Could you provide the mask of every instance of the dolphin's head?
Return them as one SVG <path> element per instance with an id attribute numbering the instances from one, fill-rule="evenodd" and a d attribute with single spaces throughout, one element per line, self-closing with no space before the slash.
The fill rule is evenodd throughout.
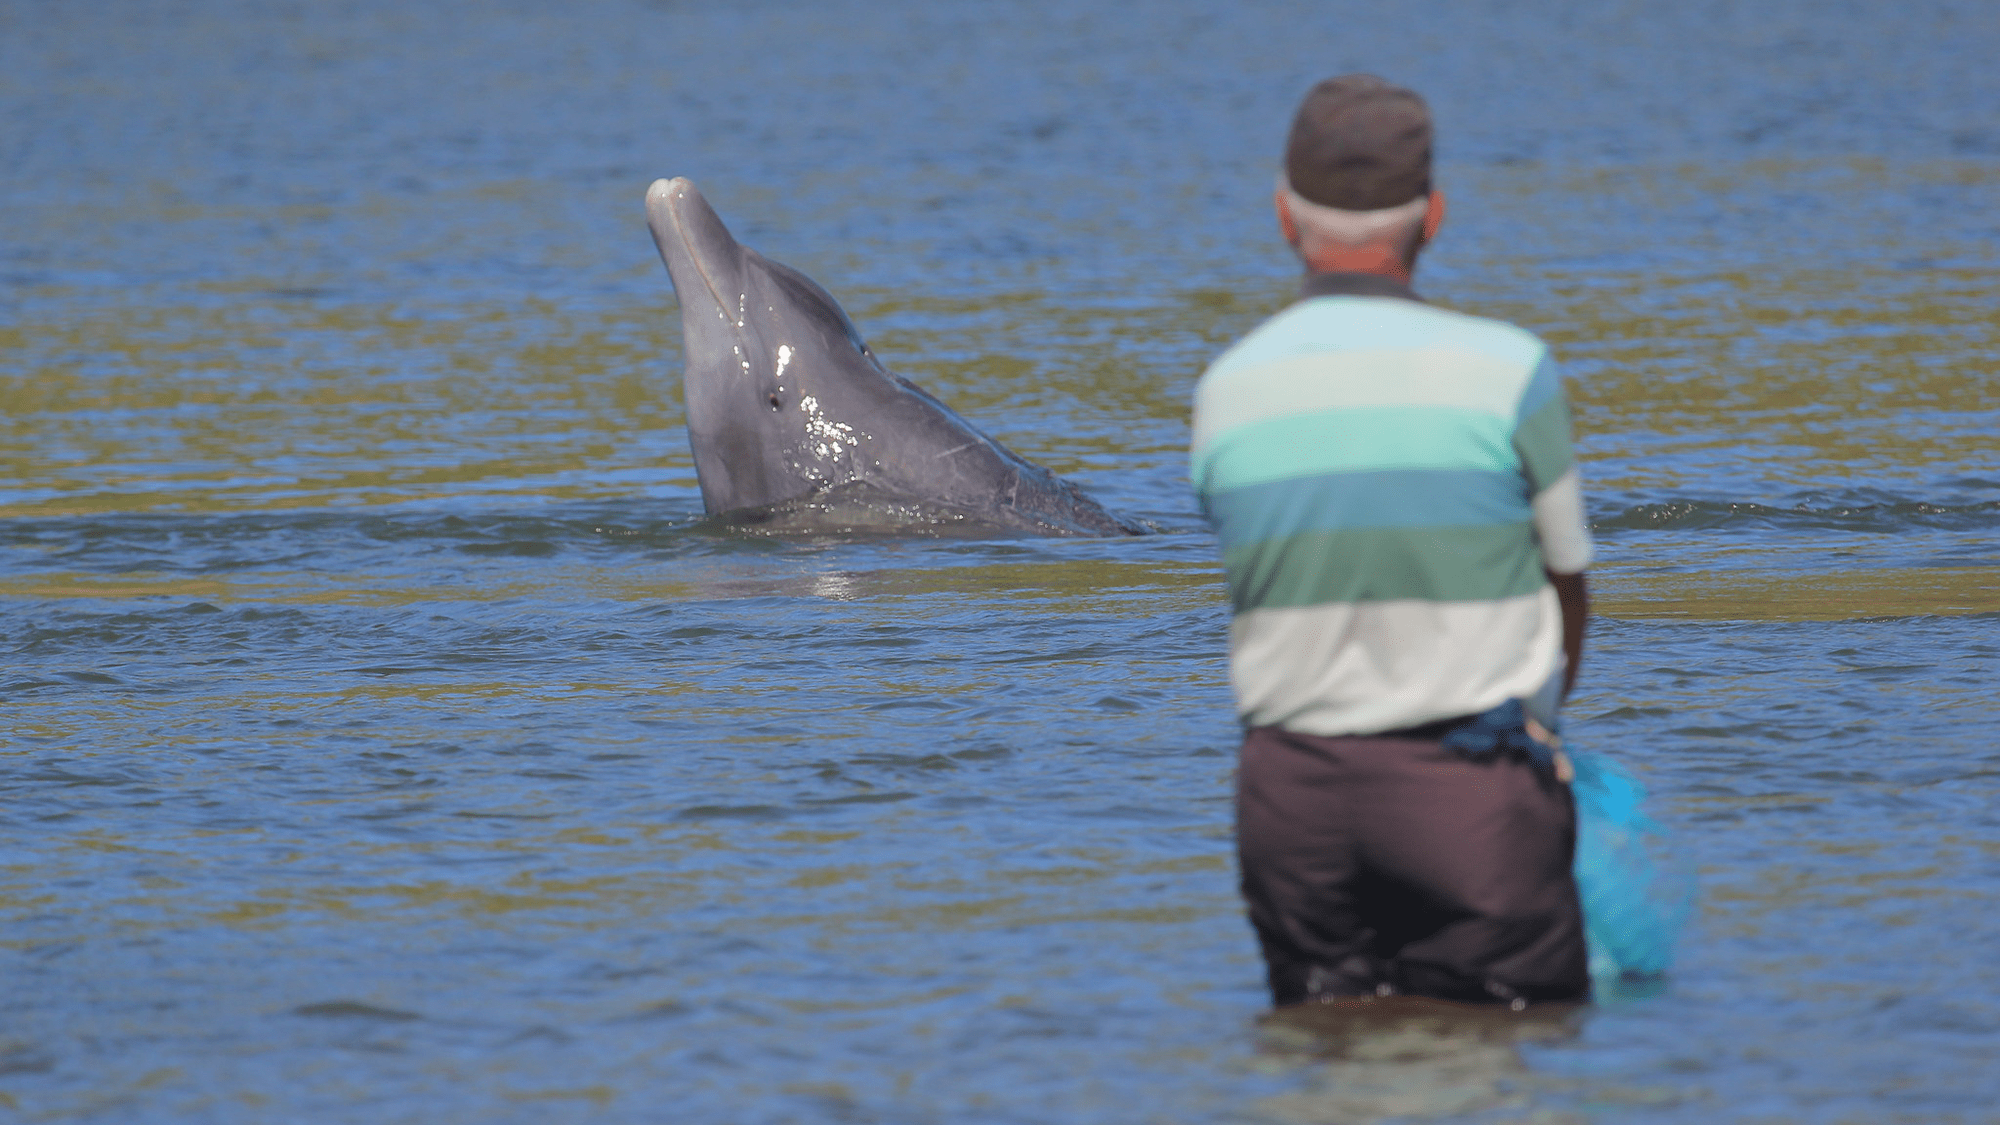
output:
<path id="1" fill-rule="evenodd" d="M 835 300 L 808 277 L 739 244 L 690 180 L 655 180 L 645 196 L 649 225 L 680 302 L 685 354 L 684 395 L 690 439 L 705 505 L 710 513 L 768 505 L 864 477 L 872 434 L 864 424 L 872 397 L 901 394 L 895 380 L 877 362 Z"/>

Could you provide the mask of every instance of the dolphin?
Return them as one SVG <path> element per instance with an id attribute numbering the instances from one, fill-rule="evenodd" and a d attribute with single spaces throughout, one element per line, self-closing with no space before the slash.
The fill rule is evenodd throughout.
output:
<path id="1" fill-rule="evenodd" d="M 1079 488 L 999 444 L 923 389 L 884 368 L 836 301 L 808 276 L 739 244 L 693 183 L 677 177 L 653 182 L 645 195 L 649 226 L 680 303 L 685 355 L 684 393 L 687 425 L 705 510 L 727 522 L 787 530 L 935 531 L 988 529 L 1051 535 L 1106 536 L 1144 533 L 1144 528 L 1110 513 Z"/>

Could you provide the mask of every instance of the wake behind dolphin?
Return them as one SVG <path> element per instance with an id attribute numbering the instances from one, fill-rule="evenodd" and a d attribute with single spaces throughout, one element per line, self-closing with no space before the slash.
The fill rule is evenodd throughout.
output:
<path id="1" fill-rule="evenodd" d="M 691 181 L 655 180 L 645 196 L 649 225 L 680 302 L 685 354 L 684 394 L 689 435 L 706 511 L 732 521 L 784 529 L 913 532 L 990 528 L 1049 535 L 1123 535 L 1145 530 L 1108 512 L 1079 488 L 997 443 L 921 388 L 881 366 L 835 300 L 810 278 L 739 244 Z"/>

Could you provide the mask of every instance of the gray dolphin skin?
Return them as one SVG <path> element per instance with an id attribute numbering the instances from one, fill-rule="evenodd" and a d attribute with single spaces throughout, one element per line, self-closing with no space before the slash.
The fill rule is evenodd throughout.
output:
<path id="1" fill-rule="evenodd" d="M 684 393 L 688 431 L 706 512 L 729 522 L 774 530 L 924 532 L 992 529 L 1044 535 L 1108 536 L 1144 533 L 1144 528 L 1114 516 L 1075 486 L 997 443 L 918 386 L 882 367 L 835 300 L 811 278 L 739 244 L 691 181 L 657 179 L 645 195 L 649 226 L 679 299 L 685 348 Z"/>

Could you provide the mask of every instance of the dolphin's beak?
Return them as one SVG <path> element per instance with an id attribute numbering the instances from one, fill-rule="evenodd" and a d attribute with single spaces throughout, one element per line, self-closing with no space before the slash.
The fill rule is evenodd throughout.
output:
<path id="1" fill-rule="evenodd" d="M 678 178 L 654 180 L 645 194 L 649 226 L 661 256 L 668 269 L 677 294 L 684 306 L 708 304 L 726 319 L 734 317 L 740 304 L 741 248 L 691 180 Z"/>

